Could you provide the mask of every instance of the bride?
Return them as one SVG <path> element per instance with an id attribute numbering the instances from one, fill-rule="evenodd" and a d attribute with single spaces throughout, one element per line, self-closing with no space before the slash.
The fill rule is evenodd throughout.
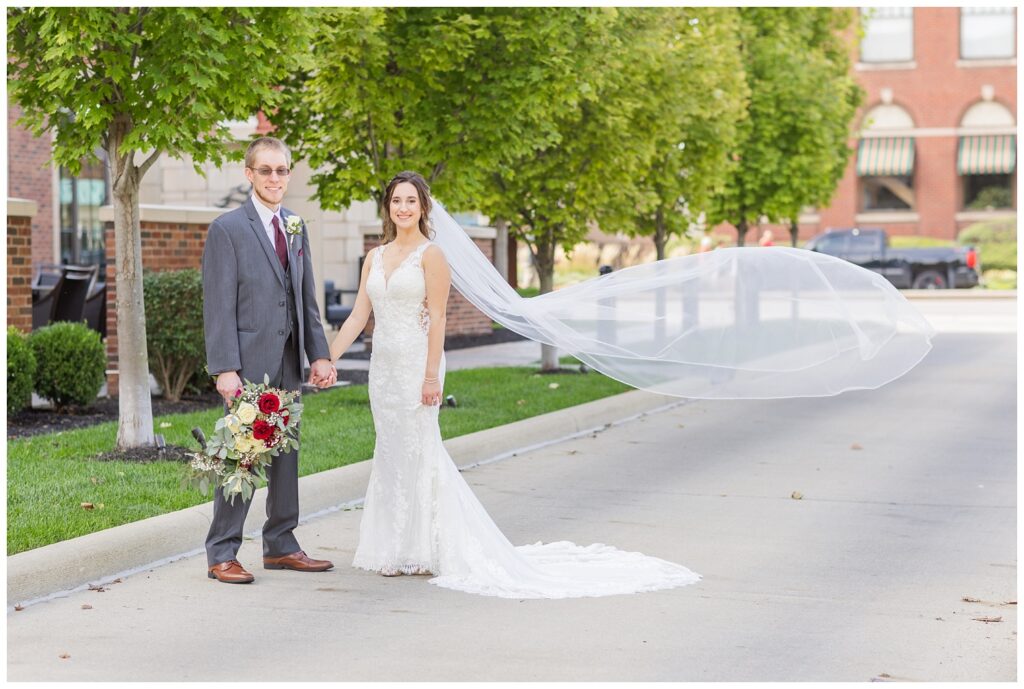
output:
<path id="1" fill-rule="evenodd" d="M 388 184 L 383 197 L 383 243 L 365 259 L 354 309 L 329 348 L 335 362 L 363 329 L 372 311 L 374 318 L 373 348 L 369 374 L 369 394 L 376 436 L 374 455 L 353 566 L 387 575 L 433 574 L 430 583 L 450 589 L 508 598 L 560 598 L 622 594 L 671 588 L 695 583 L 701 577 L 681 565 L 600 544 L 583 547 L 565 541 L 514 547 L 498 529 L 459 472 L 442 443 L 438 422 L 445 372 L 444 352 L 445 313 L 452 276 L 443 250 L 432 242 L 428 223 L 433 204 L 426 181 L 416 172 L 401 172 Z"/>

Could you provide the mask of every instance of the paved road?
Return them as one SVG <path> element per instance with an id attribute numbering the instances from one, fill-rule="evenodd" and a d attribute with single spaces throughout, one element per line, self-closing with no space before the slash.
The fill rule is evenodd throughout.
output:
<path id="1" fill-rule="evenodd" d="M 830 399 L 742 402 L 695 402 L 464 473 L 502 530 L 516 543 L 569 539 L 579 543 L 604 542 L 681 562 L 705 577 L 692 587 L 631 596 L 553 601 L 491 599 L 439 589 L 419 577 L 385 578 L 348 568 L 356 542 L 360 511 L 338 511 L 300 526 L 299 539 L 312 554 L 334 558 L 337 570 L 316 575 L 256 569 L 256 585 L 228 586 L 206 579 L 202 557 L 180 561 L 126 579 L 103 592 L 82 592 L 8 614 L 8 679 L 15 680 L 844 680 L 1015 680 L 1016 670 L 1016 584 L 1016 360 L 1013 334 L 946 332 L 924 363 L 904 378 L 877 391 L 849 393 Z M 239 556 L 253 567 L 259 558 L 258 542 L 248 542 Z M 975 621 L 982 616 L 1002 617 L 1001 623 Z"/>

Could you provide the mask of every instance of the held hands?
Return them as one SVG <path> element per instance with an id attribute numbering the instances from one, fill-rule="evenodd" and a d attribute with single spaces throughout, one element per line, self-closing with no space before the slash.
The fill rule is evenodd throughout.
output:
<path id="1" fill-rule="evenodd" d="M 311 372 L 309 384 L 322 389 L 329 387 L 337 382 L 337 371 L 332 362 L 327 359 L 318 359 L 311 364 Z"/>
<path id="2" fill-rule="evenodd" d="M 435 377 L 431 378 L 424 378 L 421 395 L 421 403 L 425 406 L 439 406 L 441 399 L 441 385 L 439 379 Z"/>
<path id="3" fill-rule="evenodd" d="M 241 380 L 236 371 L 229 371 L 218 374 L 216 381 L 216 390 L 223 398 L 229 406 L 234 399 L 238 390 L 243 387 Z"/>

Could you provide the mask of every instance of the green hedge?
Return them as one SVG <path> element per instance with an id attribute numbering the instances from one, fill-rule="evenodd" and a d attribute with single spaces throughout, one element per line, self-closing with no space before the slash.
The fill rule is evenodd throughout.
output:
<path id="1" fill-rule="evenodd" d="M 36 370 L 36 358 L 27 338 L 17 327 L 9 326 L 7 330 L 7 412 L 8 416 L 15 414 L 30 404 L 34 383 L 34 377 Z"/>
<path id="2" fill-rule="evenodd" d="M 36 358 L 35 390 L 39 395 L 52 401 L 59 411 L 72 406 L 85 407 L 94 402 L 105 380 L 106 352 L 99 334 L 83 323 L 57 322 L 35 331 L 29 340 Z"/>
<path id="3" fill-rule="evenodd" d="M 145 274 L 143 283 L 146 314 L 148 361 L 151 371 L 159 383 L 167 400 L 177 401 L 191 382 L 196 385 L 209 378 L 204 372 L 205 358 L 205 347 L 203 323 L 203 291 L 201 273 L 194 269 Z"/>
<path id="4" fill-rule="evenodd" d="M 1017 270 L 1017 249 L 1016 218 L 1002 220 L 990 221 L 976 223 L 962 230 L 957 237 L 957 242 L 962 245 L 972 245 L 978 249 L 981 267 L 984 270 Z"/>

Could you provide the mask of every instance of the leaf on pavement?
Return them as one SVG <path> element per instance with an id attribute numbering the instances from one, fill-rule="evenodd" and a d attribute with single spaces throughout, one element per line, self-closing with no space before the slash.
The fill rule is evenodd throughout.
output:
<path id="1" fill-rule="evenodd" d="M 850 447 L 851 450 L 861 450 L 864 448 L 858 443 L 853 443 Z"/>
<path id="2" fill-rule="evenodd" d="M 993 617 L 987 616 L 982 617 L 972 618 L 975 621 L 979 621 L 987 623 L 1002 622 L 1002 616 Z"/>
<path id="3" fill-rule="evenodd" d="M 101 592 L 105 592 L 107 589 L 101 585 L 88 584 L 88 590 L 92 591 Z"/>
<path id="4" fill-rule="evenodd" d="M 15 612 L 16 611 L 20 611 L 24 610 L 24 607 L 22 605 L 18 604 L 17 603 L 14 607 Z"/>
<path id="5" fill-rule="evenodd" d="M 795 500 L 800 500 L 804 497 L 802 493 L 798 491 L 793 491 L 790 497 Z"/>
<path id="6" fill-rule="evenodd" d="M 58 656 L 61 659 L 70 659 L 70 654 L 64 653 L 63 653 Z"/>
<path id="7" fill-rule="evenodd" d="M 85 610 L 89 610 L 93 608 L 93 606 L 89 604 L 82 604 L 81 607 L 81 609 Z"/>
<path id="8" fill-rule="evenodd" d="M 963 596 L 961 600 L 964 602 L 974 603 L 978 603 L 982 601 L 979 599 L 968 596 Z"/>

